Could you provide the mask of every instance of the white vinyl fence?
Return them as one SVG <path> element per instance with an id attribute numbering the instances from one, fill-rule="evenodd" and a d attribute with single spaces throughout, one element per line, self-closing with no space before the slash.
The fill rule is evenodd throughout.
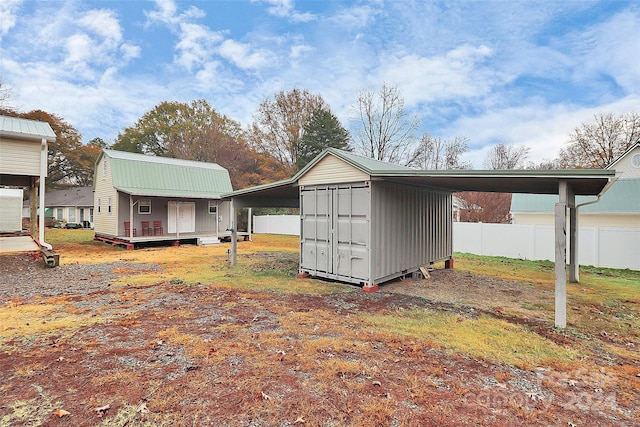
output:
<path id="1" fill-rule="evenodd" d="M 265 215 L 263 216 L 253 216 L 253 232 L 257 234 L 272 234 L 295 235 L 300 235 L 300 215 Z"/>
<path id="2" fill-rule="evenodd" d="M 555 260 L 554 226 L 543 225 L 492 224 L 453 222 L 453 251 L 458 252 L 532 260 Z M 578 249 L 579 265 L 640 270 L 640 228 L 594 227 L 580 227 L 578 237 Z M 272 216 L 254 216 L 254 233 L 300 235 L 300 217 L 296 215 L 274 215 Z"/>
<path id="3" fill-rule="evenodd" d="M 470 253 L 480 255 L 497 256 L 533 260 L 555 260 L 555 253 L 554 226 L 544 225 L 488 224 L 455 222 L 453 230 L 453 251 Z M 580 265 L 640 270 L 640 228 L 596 227 L 579 227 L 578 240 L 578 260 Z"/>

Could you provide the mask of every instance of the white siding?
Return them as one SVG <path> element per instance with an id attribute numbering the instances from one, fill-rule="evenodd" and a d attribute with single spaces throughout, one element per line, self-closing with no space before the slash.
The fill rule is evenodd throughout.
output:
<path id="1" fill-rule="evenodd" d="M 321 160 L 302 176 L 299 180 L 299 185 L 320 185 L 338 183 L 358 182 L 370 180 L 370 176 L 367 174 L 332 155 L 328 155 Z"/>
<path id="2" fill-rule="evenodd" d="M 617 175 L 620 174 L 620 178 L 623 179 L 640 178 L 640 168 L 633 167 L 631 160 L 633 155 L 640 154 L 640 147 L 636 147 L 636 148 L 632 150 L 625 156 L 618 161 L 613 167 Z"/>
<path id="3" fill-rule="evenodd" d="M 94 228 L 96 233 L 111 236 L 118 236 L 118 201 L 117 192 L 113 186 L 111 167 L 107 156 L 103 156 L 97 166 L 95 177 L 94 212 Z M 111 213 L 108 212 L 108 201 L 111 197 L 112 209 Z M 98 203 L 99 199 L 101 203 L 100 209 L 98 209 Z M 106 160 L 106 170 L 104 163 Z M 121 219 L 124 221 L 129 219 Z"/>
<path id="4" fill-rule="evenodd" d="M 25 141 L 8 139 L 5 137 L 0 137 L 0 169 L 3 174 L 27 176 L 40 176 L 40 151 L 41 143 L 38 141 Z"/>

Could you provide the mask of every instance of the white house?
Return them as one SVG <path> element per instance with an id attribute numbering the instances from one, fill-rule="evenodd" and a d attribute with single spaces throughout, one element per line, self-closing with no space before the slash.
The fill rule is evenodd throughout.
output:
<path id="1" fill-rule="evenodd" d="M 615 171 L 618 178 L 599 200 L 592 196 L 576 196 L 576 203 L 578 207 L 578 222 L 581 227 L 613 227 L 640 228 L 640 141 L 630 147 L 626 152 L 606 168 Z M 558 195 L 527 194 L 513 194 L 511 212 L 514 224 L 552 225 L 554 221 L 554 207 L 558 200 Z"/>

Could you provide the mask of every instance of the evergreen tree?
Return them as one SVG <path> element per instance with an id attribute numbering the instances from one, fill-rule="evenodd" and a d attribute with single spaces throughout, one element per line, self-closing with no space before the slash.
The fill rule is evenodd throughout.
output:
<path id="1" fill-rule="evenodd" d="M 330 147 L 348 151 L 352 151 L 349 142 L 349 133 L 341 124 L 334 114 L 327 109 L 319 108 L 313 112 L 308 122 L 305 124 L 303 136 L 301 140 L 296 166 L 301 169 L 326 148 Z"/>

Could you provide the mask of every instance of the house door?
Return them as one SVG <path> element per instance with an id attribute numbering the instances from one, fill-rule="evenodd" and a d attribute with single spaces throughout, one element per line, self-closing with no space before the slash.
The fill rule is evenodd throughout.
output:
<path id="1" fill-rule="evenodd" d="M 195 232 L 195 203 L 191 202 L 170 202 L 168 204 L 168 210 L 167 231 L 170 235 L 176 233 L 176 229 L 179 233 Z"/>
<path id="2" fill-rule="evenodd" d="M 369 208 L 370 190 L 367 185 L 341 185 L 306 188 L 301 191 L 301 269 L 311 271 L 320 276 L 344 279 L 369 280 Z"/>

